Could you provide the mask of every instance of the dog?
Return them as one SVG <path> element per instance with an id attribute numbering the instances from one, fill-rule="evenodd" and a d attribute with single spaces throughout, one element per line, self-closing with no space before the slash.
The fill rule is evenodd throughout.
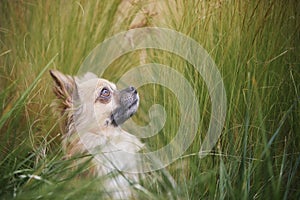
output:
<path id="1" fill-rule="evenodd" d="M 118 90 L 115 84 L 103 79 L 99 78 L 94 74 L 89 72 L 82 77 L 73 77 L 62 73 L 56 70 L 50 70 L 50 74 L 54 81 L 54 86 L 53 90 L 57 98 L 54 105 L 60 116 L 64 117 L 62 128 L 63 133 L 62 146 L 67 158 L 78 154 L 89 153 L 93 155 L 92 160 L 92 167 L 89 168 L 88 173 L 94 176 L 106 177 L 103 185 L 106 192 L 109 197 L 115 199 L 129 199 L 133 196 L 132 185 L 137 184 L 140 176 L 136 173 L 125 173 L 129 171 L 138 171 L 140 166 L 136 153 L 141 151 L 145 145 L 135 136 L 123 130 L 120 125 L 136 113 L 139 105 L 139 96 L 137 90 L 132 86 L 122 90 Z"/>

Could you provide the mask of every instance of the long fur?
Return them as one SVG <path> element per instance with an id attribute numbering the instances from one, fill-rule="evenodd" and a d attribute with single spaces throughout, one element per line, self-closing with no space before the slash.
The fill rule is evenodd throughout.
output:
<path id="1" fill-rule="evenodd" d="M 114 199 L 129 199 L 132 195 L 132 190 L 130 185 L 138 182 L 138 174 L 130 173 L 126 173 L 126 171 L 138 171 L 139 167 L 139 162 L 138 157 L 134 154 L 142 149 L 144 145 L 140 142 L 138 138 L 130 134 L 123 130 L 118 126 L 111 125 L 108 117 L 118 103 L 112 102 L 107 104 L 95 103 L 95 95 L 97 95 L 97 88 L 103 86 L 100 84 L 106 84 L 116 90 L 115 85 L 106 80 L 97 78 L 97 76 L 91 73 L 87 73 L 84 77 L 78 78 L 65 75 L 60 72 L 52 69 L 50 73 L 55 83 L 54 89 L 57 99 L 54 104 L 58 113 L 65 117 L 61 127 L 64 132 L 62 146 L 65 151 L 66 157 L 71 157 L 75 155 L 90 152 L 93 156 L 92 163 L 93 167 L 90 168 L 89 174 L 101 177 L 106 177 L 104 184 L 106 192 Z"/>

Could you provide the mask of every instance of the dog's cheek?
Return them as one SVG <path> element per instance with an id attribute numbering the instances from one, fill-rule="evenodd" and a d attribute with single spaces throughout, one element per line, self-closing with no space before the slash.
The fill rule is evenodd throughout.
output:
<path id="1" fill-rule="evenodd" d="M 113 107 L 112 108 L 113 110 L 117 108 L 120 104 L 120 95 L 119 91 L 117 91 L 113 92 L 113 93 L 111 101 Z"/>
<path id="2" fill-rule="evenodd" d="M 99 102 L 98 101 L 94 107 L 94 112 L 96 119 L 96 120 L 99 125 L 103 125 L 107 124 L 107 120 L 109 120 L 110 119 L 113 108 L 113 103 L 111 102 L 107 104 L 102 104 Z"/>

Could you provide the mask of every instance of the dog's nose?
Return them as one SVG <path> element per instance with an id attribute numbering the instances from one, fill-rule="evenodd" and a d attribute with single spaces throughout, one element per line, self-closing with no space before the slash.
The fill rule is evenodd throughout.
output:
<path id="1" fill-rule="evenodd" d="M 137 91 L 135 87 L 131 86 L 129 88 L 131 92 L 134 92 L 132 93 L 137 94 Z"/>

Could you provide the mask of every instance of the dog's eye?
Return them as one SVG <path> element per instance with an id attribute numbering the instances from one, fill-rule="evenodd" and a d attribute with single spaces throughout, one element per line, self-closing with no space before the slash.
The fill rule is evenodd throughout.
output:
<path id="1" fill-rule="evenodd" d="M 100 96 L 104 98 L 110 97 L 110 95 L 111 93 L 109 89 L 105 88 L 103 88 L 100 93 Z"/>

